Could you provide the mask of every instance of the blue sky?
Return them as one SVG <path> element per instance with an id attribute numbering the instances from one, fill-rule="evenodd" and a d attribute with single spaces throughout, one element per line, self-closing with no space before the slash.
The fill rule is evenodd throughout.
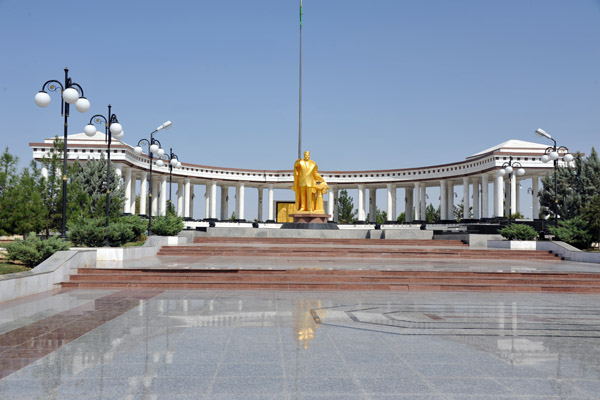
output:
<path id="1" fill-rule="evenodd" d="M 303 143 L 323 170 L 384 169 L 423 166 L 457 161 L 508 139 L 539 141 L 532 131 L 541 126 L 573 151 L 600 148 L 600 2 L 596 0 L 421 0 L 417 1 L 389 0 L 305 0 L 303 38 Z M 71 113 L 70 133 L 80 132 L 92 113 L 104 112 L 110 102 L 126 133 L 124 141 L 133 145 L 165 120 L 173 120 L 173 128 L 158 139 L 187 162 L 209 165 L 261 169 L 290 169 L 297 155 L 298 113 L 298 0 L 144 1 L 84 1 L 0 0 L 0 108 L 2 116 L 2 147 L 8 146 L 26 165 L 32 157 L 27 143 L 63 133 L 58 96 L 46 110 L 34 106 L 33 97 L 47 79 L 62 79 L 64 66 L 68 66 L 74 81 L 82 85 L 93 107 L 88 114 Z"/>

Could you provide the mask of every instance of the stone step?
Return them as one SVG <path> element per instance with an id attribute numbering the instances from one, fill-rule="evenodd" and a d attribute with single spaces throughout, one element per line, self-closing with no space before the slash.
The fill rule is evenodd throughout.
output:
<path id="1" fill-rule="evenodd" d="M 454 271 L 393 271 L 321 270 L 197 270 L 107 269 L 80 269 L 78 275 L 71 276 L 71 281 L 63 283 L 63 288 L 149 288 L 172 289 L 210 289 L 315 290 L 390 290 L 413 291 L 494 291 L 600 293 L 600 274 L 556 273 L 501 273 Z"/>
<path id="2" fill-rule="evenodd" d="M 420 239 L 385 239 L 381 240 L 367 239 L 337 239 L 291 238 L 285 238 L 237 237 L 195 237 L 193 243 L 249 243 L 272 244 L 320 244 L 351 245 L 388 246 L 441 246 L 446 247 L 450 246 L 461 247 L 468 247 L 468 245 L 459 240 L 442 240 Z"/>
<path id="3" fill-rule="evenodd" d="M 460 249 L 442 249 L 438 248 L 426 249 L 409 248 L 391 249 L 348 248 L 344 249 L 332 248 L 319 248 L 311 249 L 303 248 L 257 247 L 244 246 L 236 247 L 225 246 L 207 247 L 200 246 L 196 247 L 186 246 L 165 246 L 158 252 L 158 256 L 194 256 L 203 257 L 226 256 L 257 257 L 323 257 L 380 258 L 404 258 L 427 257 L 439 258 L 444 257 L 478 259 L 512 259 L 561 260 L 550 252 L 530 250 L 482 250 Z"/>

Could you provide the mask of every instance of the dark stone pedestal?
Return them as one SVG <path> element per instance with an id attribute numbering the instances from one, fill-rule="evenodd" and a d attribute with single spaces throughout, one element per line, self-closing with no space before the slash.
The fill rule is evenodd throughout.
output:
<path id="1" fill-rule="evenodd" d="M 327 214 L 307 213 L 295 213 L 289 215 L 293 217 L 294 222 L 290 223 L 284 223 L 281 227 L 281 229 L 300 229 L 323 230 L 338 230 L 338 225 L 327 220 L 331 216 Z"/>

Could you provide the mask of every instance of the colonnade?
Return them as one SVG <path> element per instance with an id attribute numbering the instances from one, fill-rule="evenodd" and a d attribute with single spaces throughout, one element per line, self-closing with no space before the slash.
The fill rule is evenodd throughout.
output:
<path id="1" fill-rule="evenodd" d="M 397 184 L 392 183 L 380 184 L 359 183 L 354 185 L 330 183 L 330 188 L 326 200 L 326 212 L 330 215 L 332 220 L 337 221 L 339 191 L 345 189 L 356 189 L 358 193 L 357 198 L 357 217 L 359 221 L 376 222 L 377 192 L 382 189 L 386 191 L 386 205 L 387 221 L 396 221 L 398 216 L 398 190 L 404 190 L 405 222 L 425 221 L 429 195 L 426 190 L 439 186 L 440 217 L 442 221 L 454 220 L 456 195 L 455 187 L 462 186 L 462 212 L 466 219 L 477 219 L 508 216 L 510 206 L 513 215 L 520 210 L 519 182 L 531 179 L 532 206 L 532 214 L 535 218 L 539 213 L 539 200 L 537 196 L 539 188 L 539 176 L 535 175 L 518 179 L 514 173 L 510 179 L 493 173 L 487 173 L 456 179 L 431 180 Z M 229 220 L 229 188 L 235 188 L 235 212 L 236 220 L 245 221 L 246 188 L 248 184 L 241 182 L 219 182 L 215 181 L 193 182 L 191 178 L 177 177 L 172 180 L 176 190 L 176 198 L 173 202 L 177 215 L 186 218 L 194 218 L 194 193 L 196 185 L 205 186 L 205 218 L 212 220 Z M 146 214 L 147 198 L 148 173 L 130 167 L 120 166 L 118 172 L 122 176 L 126 199 L 123 209 L 124 213 L 136 213 L 136 195 L 140 196 L 139 214 Z M 258 189 L 258 221 L 273 221 L 276 213 L 275 207 L 274 188 L 283 189 L 272 184 L 258 185 L 252 183 L 251 187 Z M 153 215 L 166 215 L 169 184 L 168 175 L 158 174 L 153 177 L 153 184 L 151 206 Z M 267 215 L 263 216 L 263 198 L 267 189 Z M 492 206 L 490 210 L 490 184 L 492 184 Z M 217 197 L 219 197 L 220 213 L 217 216 Z"/>

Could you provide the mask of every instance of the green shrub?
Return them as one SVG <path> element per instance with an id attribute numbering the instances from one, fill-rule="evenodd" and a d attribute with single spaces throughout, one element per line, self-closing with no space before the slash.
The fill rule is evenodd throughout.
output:
<path id="1" fill-rule="evenodd" d="M 183 218 L 171 215 L 166 216 L 162 216 L 156 217 L 153 221 L 151 229 L 153 234 L 161 236 L 174 236 L 178 234 L 183 228 Z"/>
<path id="2" fill-rule="evenodd" d="M 69 225 L 69 238 L 75 246 L 98 247 L 106 246 L 106 220 L 103 218 L 93 218 L 91 219 L 82 219 L 74 223 Z M 143 239 L 146 227 L 145 222 L 138 216 L 127 216 L 110 223 L 108 229 L 108 237 L 110 246 L 119 247 L 126 243 Z"/>
<path id="3" fill-rule="evenodd" d="M 589 230 L 589 227 L 587 221 L 580 217 L 576 217 L 571 219 L 558 221 L 558 227 L 550 227 L 549 229 L 550 233 L 554 235 L 556 240 L 560 240 L 580 249 L 586 249 L 590 247 L 593 241 L 593 237 Z"/>
<path id="4" fill-rule="evenodd" d="M 148 222 L 140 217 L 136 215 L 130 215 L 121 217 L 119 221 L 124 223 L 128 225 L 132 230 L 134 234 L 134 240 L 138 241 L 145 239 L 148 226 Z"/>
<path id="5" fill-rule="evenodd" d="M 105 229 L 106 221 L 102 218 L 89 218 L 85 219 L 81 219 L 73 223 L 69 224 L 69 240 L 76 246 L 97 247 L 101 247 L 105 245 L 106 238 L 105 235 Z"/>
<path id="6" fill-rule="evenodd" d="M 509 240 L 534 240 L 537 238 L 538 234 L 535 229 L 528 225 L 512 223 L 503 228 L 499 230 L 500 235 Z"/>
<path id="7" fill-rule="evenodd" d="M 52 237 L 46 240 L 42 240 L 36 237 L 35 234 L 30 234 L 28 238 L 24 240 L 16 240 L 15 242 L 4 245 L 7 251 L 7 259 L 13 261 L 18 260 L 24 263 L 27 267 L 31 268 L 37 266 L 56 252 L 69 249 L 69 244 L 64 240 L 57 237 Z"/>

